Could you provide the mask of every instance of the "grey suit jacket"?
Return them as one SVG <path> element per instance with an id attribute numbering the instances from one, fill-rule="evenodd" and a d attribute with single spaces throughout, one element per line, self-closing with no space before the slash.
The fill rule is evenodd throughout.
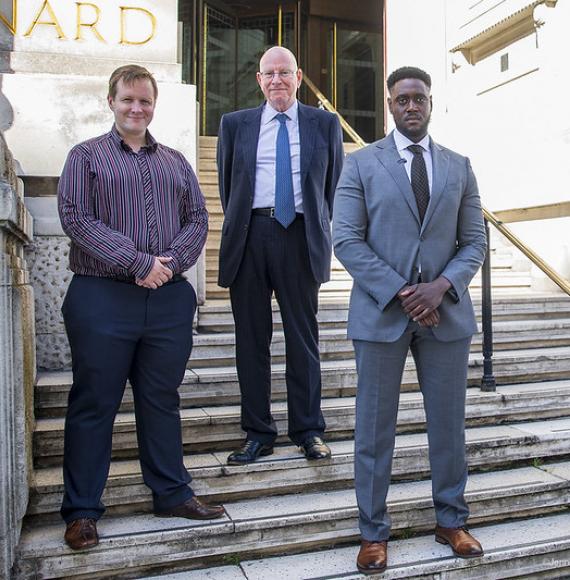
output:
<path id="1" fill-rule="evenodd" d="M 475 178 L 467 158 L 430 141 L 433 166 L 433 184 L 428 208 L 421 226 L 413 190 L 391 133 L 386 137 L 348 156 L 336 190 L 333 220 L 333 242 L 336 255 L 354 279 L 350 302 L 348 338 L 370 341 L 389 342 L 397 340 L 405 330 L 408 320 L 396 295 L 404 285 L 415 282 L 418 277 L 417 265 L 421 264 L 422 281 L 429 282 L 443 274 L 453 286 L 445 295 L 439 309 L 441 317 L 439 326 L 433 329 L 436 338 L 443 341 L 451 341 L 466 337 L 476 332 L 476 322 L 467 286 L 485 259 L 486 241 L 481 205 Z"/>

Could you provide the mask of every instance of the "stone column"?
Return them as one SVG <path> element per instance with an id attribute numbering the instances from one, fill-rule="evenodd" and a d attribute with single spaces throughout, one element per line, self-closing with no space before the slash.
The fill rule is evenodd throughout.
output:
<path id="1" fill-rule="evenodd" d="M 12 565 L 28 500 L 28 476 L 31 470 L 31 442 L 33 422 L 33 388 L 35 377 L 34 307 L 33 296 L 23 252 L 24 245 L 31 241 L 32 224 L 30 216 L 23 203 L 23 183 L 15 176 L 13 159 L 0 132 L 0 577 L 9 578 Z"/>

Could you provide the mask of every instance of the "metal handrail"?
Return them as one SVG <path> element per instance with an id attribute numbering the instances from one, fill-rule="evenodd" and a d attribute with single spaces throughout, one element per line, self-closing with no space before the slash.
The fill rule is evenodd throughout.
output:
<path id="1" fill-rule="evenodd" d="M 368 145 L 336 109 L 325 96 L 305 74 L 302 78 L 309 88 L 317 98 L 321 102 L 325 109 L 334 114 L 338 117 L 342 127 L 355 143 L 361 147 Z"/>
<path id="2" fill-rule="evenodd" d="M 502 234 L 539 268 L 558 286 L 570 297 L 570 282 L 564 278 L 530 248 L 521 240 L 491 212 L 485 208 L 483 208 L 484 217 Z"/>
<path id="3" fill-rule="evenodd" d="M 499 219 L 487 208 L 483 207 L 483 213 L 486 220 L 490 223 L 515 246 L 534 264 L 541 270 L 559 287 L 570 297 L 570 282 L 564 278 L 541 258 L 519 238 Z M 305 74 L 303 79 L 309 88 L 329 112 L 336 114 L 343 128 L 356 144 L 363 148 L 367 144 L 341 115 L 325 96 Z"/>

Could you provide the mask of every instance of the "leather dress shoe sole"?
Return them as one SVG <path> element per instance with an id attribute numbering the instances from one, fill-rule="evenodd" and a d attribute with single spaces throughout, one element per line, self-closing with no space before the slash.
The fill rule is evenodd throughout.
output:
<path id="1" fill-rule="evenodd" d="M 387 567 L 387 565 L 383 566 L 384 567 L 370 568 L 364 568 L 357 564 L 357 568 L 358 570 L 361 574 L 368 575 L 379 574 L 385 571 Z"/>

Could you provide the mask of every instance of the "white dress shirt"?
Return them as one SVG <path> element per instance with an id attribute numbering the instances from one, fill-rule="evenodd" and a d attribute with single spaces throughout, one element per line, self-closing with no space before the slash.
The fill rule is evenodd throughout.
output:
<path id="1" fill-rule="evenodd" d="M 426 165 L 430 194 L 432 190 L 433 174 L 433 168 L 432 157 L 430 147 L 430 138 L 428 134 L 421 140 L 419 142 L 415 143 L 401 133 L 396 129 L 394 129 L 394 140 L 399 154 L 401 158 L 406 160 L 404 166 L 409 179 L 411 180 L 411 165 L 414 154 L 407 148 L 410 145 L 420 145 L 423 149 L 423 157 Z"/>
<path id="2" fill-rule="evenodd" d="M 267 101 L 262 112 L 256 162 L 255 187 L 253 203 L 253 208 L 275 207 L 276 146 L 277 135 L 280 123 L 275 117 L 279 114 Z M 298 118 L 298 104 L 296 100 L 293 105 L 283 113 L 288 117 L 286 124 L 288 132 L 290 146 L 294 196 L 296 212 L 303 213 L 300 166 L 300 140 Z"/>

